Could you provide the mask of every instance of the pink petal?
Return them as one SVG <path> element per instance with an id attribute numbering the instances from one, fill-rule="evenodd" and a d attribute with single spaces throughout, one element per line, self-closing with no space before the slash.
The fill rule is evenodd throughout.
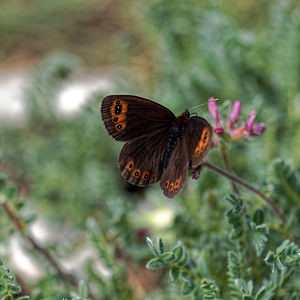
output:
<path id="1" fill-rule="evenodd" d="M 238 140 L 244 137 L 245 127 L 245 126 L 241 127 L 240 127 L 232 130 L 231 132 L 231 136 L 233 140 Z"/>
<path id="2" fill-rule="evenodd" d="M 199 177 L 202 167 L 202 165 L 200 165 L 195 169 L 193 171 L 192 179 L 193 179 L 197 180 Z"/>
<path id="3" fill-rule="evenodd" d="M 220 127 L 217 127 L 213 128 L 214 132 L 219 135 L 223 135 L 224 131 L 224 129 L 221 125 Z"/>
<path id="4" fill-rule="evenodd" d="M 254 121 L 256 117 L 256 111 L 251 111 L 246 121 L 245 122 L 245 129 L 247 133 L 247 134 L 249 137 L 251 133 L 251 129 L 253 125 Z"/>
<path id="5" fill-rule="evenodd" d="M 210 113 L 213 118 L 214 121 L 217 126 L 220 124 L 220 119 L 219 112 L 216 102 L 214 101 L 215 99 L 216 98 L 212 97 L 208 99 L 208 109 Z"/>
<path id="6" fill-rule="evenodd" d="M 198 180 L 197 179 L 199 178 L 200 172 L 198 170 L 194 170 L 192 175 L 192 179 Z"/>
<path id="7" fill-rule="evenodd" d="M 233 105 L 232 110 L 230 114 L 230 121 L 228 126 L 231 130 L 233 127 L 233 126 L 236 122 L 240 113 L 241 108 L 242 104 L 240 101 L 235 101 Z"/>
<path id="8" fill-rule="evenodd" d="M 260 124 L 254 123 L 252 126 L 251 131 L 251 135 L 255 136 L 260 135 L 266 130 L 266 125 L 263 123 L 258 123 Z"/>

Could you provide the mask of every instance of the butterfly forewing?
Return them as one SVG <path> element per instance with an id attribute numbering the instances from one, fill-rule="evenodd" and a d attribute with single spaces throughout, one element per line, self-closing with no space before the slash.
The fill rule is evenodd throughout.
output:
<path id="1" fill-rule="evenodd" d="M 189 160 L 189 164 L 191 168 L 195 168 L 199 166 L 201 162 L 211 147 L 212 129 L 209 123 L 204 119 L 200 117 L 191 117 L 186 125 L 184 133 L 184 138 L 186 141 L 187 149 Z"/>
<path id="2" fill-rule="evenodd" d="M 127 95 L 112 95 L 104 98 L 101 107 L 101 116 L 108 133 L 115 139 L 119 141 L 127 141 L 154 133 L 165 129 L 171 126 L 175 116 L 170 110 L 163 106 L 150 100 L 135 96 Z"/>
<path id="3" fill-rule="evenodd" d="M 144 186 L 156 182 L 160 179 L 162 171 L 162 163 L 163 155 L 168 139 L 168 127 L 145 137 L 139 138 L 132 141 L 128 141 L 123 147 L 120 153 L 118 163 L 121 172 L 123 176 L 129 183 L 140 186 Z"/>
<path id="4" fill-rule="evenodd" d="M 171 198 L 177 195 L 181 190 L 184 186 L 186 179 L 189 163 L 188 155 L 184 138 L 179 139 L 177 144 L 170 157 L 169 162 L 166 168 L 163 172 L 160 182 L 161 189 L 162 189 L 165 196 Z"/>

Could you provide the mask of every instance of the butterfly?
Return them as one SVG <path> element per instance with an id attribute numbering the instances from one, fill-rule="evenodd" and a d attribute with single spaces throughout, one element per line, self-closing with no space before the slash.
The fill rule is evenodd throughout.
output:
<path id="1" fill-rule="evenodd" d="M 203 118 L 196 116 L 191 116 L 187 109 L 180 115 L 176 117 L 169 109 L 153 101 L 141 97 L 130 95 L 111 95 L 104 98 L 101 105 L 100 114 L 108 134 L 118 141 L 126 142 L 120 152 L 118 160 L 118 165 L 122 175 L 129 183 L 142 187 L 160 181 L 160 186 L 165 196 L 171 198 L 178 194 L 184 186 L 189 168 L 195 169 L 200 166 L 203 159 L 211 147 L 212 128 L 208 122 Z"/>

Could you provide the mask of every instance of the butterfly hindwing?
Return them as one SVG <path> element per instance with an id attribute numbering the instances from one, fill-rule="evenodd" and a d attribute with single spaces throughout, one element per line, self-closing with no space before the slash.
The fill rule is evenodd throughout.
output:
<path id="1" fill-rule="evenodd" d="M 136 140 L 129 141 L 124 145 L 119 155 L 118 165 L 123 177 L 130 183 L 139 186 L 144 186 L 156 182 L 160 179 L 162 171 L 162 162 L 164 150 L 167 144 L 168 134 L 168 129 L 161 130 L 145 137 L 134 139 Z"/>
<path id="2" fill-rule="evenodd" d="M 186 143 L 190 167 L 194 169 L 200 165 L 203 159 L 211 147 L 212 129 L 209 123 L 203 118 L 194 116 L 190 118 L 186 125 L 184 133 L 184 137 L 186 141 Z"/>
<path id="3" fill-rule="evenodd" d="M 163 191 L 164 195 L 171 198 L 177 195 L 181 190 L 184 186 L 186 180 L 189 163 L 185 140 L 183 135 L 178 141 L 176 146 L 171 155 L 167 167 L 163 171 L 160 182 L 160 186 Z"/>
<path id="4" fill-rule="evenodd" d="M 170 110 L 163 106 L 150 100 L 135 96 L 129 95 L 111 95 L 104 98 L 101 105 L 101 116 L 109 135 L 110 135 L 115 139 L 119 141 L 127 141 L 147 135 L 164 129 L 170 126 L 175 118 L 175 115 Z"/>

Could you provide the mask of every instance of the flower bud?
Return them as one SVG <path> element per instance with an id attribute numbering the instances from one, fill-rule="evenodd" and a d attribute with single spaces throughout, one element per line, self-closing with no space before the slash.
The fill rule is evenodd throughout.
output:
<path id="1" fill-rule="evenodd" d="M 246 121 L 245 122 L 245 129 L 248 136 L 250 136 L 251 132 L 251 129 L 253 125 L 254 121 L 256 117 L 256 111 L 251 111 Z"/>
<path id="2" fill-rule="evenodd" d="M 260 135 L 265 131 L 266 127 L 267 126 L 263 123 L 259 123 L 259 124 L 254 123 L 252 126 L 251 131 L 251 135 L 255 136 Z"/>
<path id="3" fill-rule="evenodd" d="M 242 104 L 240 101 L 235 101 L 233 105 L 232 110 L 230 114 L 230 121 L 228 125 L 229 129 L 232 129 L 234 124 L 235 124 L 237 120 L 240 113 L 241 108 Z"/>

